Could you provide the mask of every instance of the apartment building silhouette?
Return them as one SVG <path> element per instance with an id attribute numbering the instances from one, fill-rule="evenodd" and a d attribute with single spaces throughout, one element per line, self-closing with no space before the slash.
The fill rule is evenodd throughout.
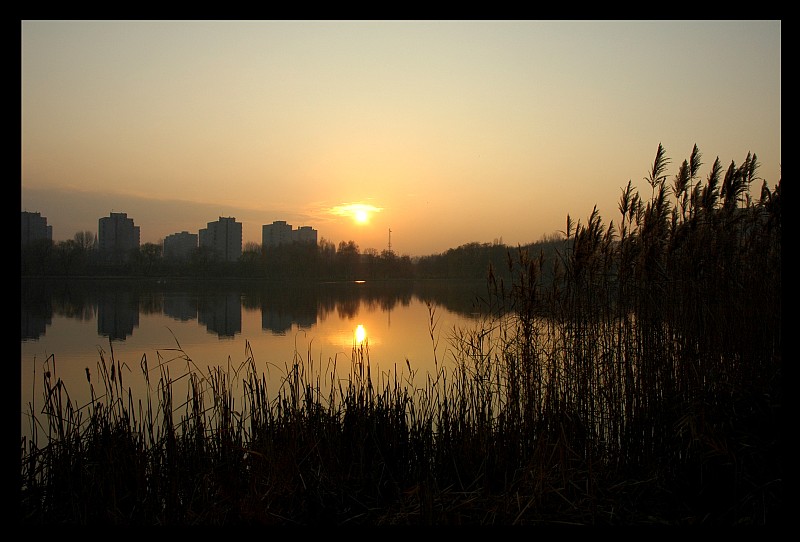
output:
<path id="1" fill-rule="evenodd" d="M 21 211 L 21 244 L 26 245 L 38 240 L 48 240 L 52 241 L 52 226 L 47 225 L 47 221 L 46 217 L 42 217 L 39 212 L 33 212 Z"/>
<path id="2" fill-rule="evenodd" d="M 168 235 L 163 239 L 163 258 L 170 260 L 187 260 L 193 252 L 198 248 L 198 234 L 190 233 L 186 231 L 181 232 Z"/>
<path id="3" fill-rule="evenodd" d="M 243 245 L 242 232 L 242 224 L 231 217 L 220 217 L 216 222 L 207 222 L 207 227 L 202 229 L 196 234 L 185 231 L 168 235 L 163 239 L 163 258 L 173 260 L 187 259 L 197 248 L 208 248 L 218 259 L 236 263 L 242 254 Z M 111 212 L 109 216 L 100 218 L 98 224 L 97 248 L 108 259 L 119 261 L 128 261 L 134 250 L 140 247 L 140 229 L 126 213 Z M 318 241 L 318 231 L 310 226 L 301 226 L 295 229 L 283 219 L 262 226 L 262 247 L 274 247 L 285 244 L 306 243 L 316 245 Z M 52 240 L 52 226 L 47 225 L 47 219 L 38 212 L 21 211 L 21 242 L 23 246 L 39 239 Z"/>
<path id="4" fill-rule="evenodd" d="M 262 226 L 262 246 L 267 247 L 273 247 L 281 245 L 300 242 L 317 244 L 317 230 L 309 226 L 301 226 L 295 229 L 285 221 L 281 220 Z"/>
<path id="5" fill-rule="evenodd" d="M 242 254 L 242 224 L 238 222 L 232 217 L 219 217 L 219 221 L 207 223 L 207 228 L 199 230 L 199 247 L 208 247 L 215 254 L 224 261 L 235 262 L 239 259 Z"/>
<path id="6" fill-rule="evenodd" d="M 140 227 L 135 225 L 132 218 L 128 218 L 126 213 L 117 213 L 111 212 L 108 217 L 99 218 L 98 229 L 98 250 L 108 258 L 121 261 L 127 261 L 130 257 L 133 250 L 138 248 L 140 244 Z"/>

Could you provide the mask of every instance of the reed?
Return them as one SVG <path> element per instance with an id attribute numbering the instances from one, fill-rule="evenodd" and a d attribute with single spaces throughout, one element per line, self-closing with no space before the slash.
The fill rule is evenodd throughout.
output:
<path id="1" fill-rule="evenodd" d="M 764 183 L 758 201 L 748 197 L 758 166 L 754 155 L 724 171 L 716 159 L 704 184 L 698 179 L 702 156 L 696 146 L 668 186 L 666 152 L 660 145 L 647 179 L 651 199 L 644 201 L 629 183 L 621 192 L 619 222 L 605 225 L 595 208 L 584 225 L 568 217 L 563 245 L 554 261 L 521 249 L 508 252 L 509 283 L 489 271 L 483 319 L 472 328 L 450 330 L 444 346 L 433 306 L 429 323 L 436 370 L 420 381 L 410 367 L 383 371 L 369 359 L 369 345 L 354 345 L 349 360 L 329 359 L 324 367 L 300 353 L 283 370 L 260 374 L 248 344 L 243 361 L 202 371 L 180 347 L 159 354 L 153 367 L 144 355 L 139 365 L 148 387 L 144 397 L 135 399 L 123 383 L 124 364 L 101 353 L 95 383 L 86 369 L 92 399 L 88 405 L 75 405 L 57 372 L 55 356 L 45 362 L 41 407 L 30 404 L 31 438 L 21 442 L 21 519 L 26 524 L 212 525 L 604 524 L 774 524 L 783 521 L 783 471 L 780 428 L 782 397 L 780 181 L 772 191 Z"/>

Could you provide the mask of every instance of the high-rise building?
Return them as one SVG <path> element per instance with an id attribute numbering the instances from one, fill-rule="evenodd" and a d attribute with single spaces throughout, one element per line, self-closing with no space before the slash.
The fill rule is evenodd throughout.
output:
<path id="1" fill-rule="evenodd" d="M 310 226 L 302 226 L 293 230 L 292 225 L 283 220 L 275 221 L 271 224 L 262 226 L 262 245 L 265 247 L 274 247 L 280 245 L 300 242 L 305 243 L 317 243 L 317 231 Z"/>
<path id="2" fill-rule="evenodd" d="M 108 217 L 99 218 L 98 233 L 98 247 L 101 253 L 111 258 L 126 261 L 130 256 L 131 252 L 139 247 L 140 243 L 140 228 L 134 224 L 133 219 L 127 217 L 127 213 L 116 213 L 112 212 Z"/>
<path id="3" fill-rule="evenodd" d="M 221 260 L 235 262 L 242 256 L 242 224 L 238 222 L 232 217 L 219 217 L 219 221 L 207 223 L 207 228 L 199 230 L 199 247 L 209 247 Z"/>
<path id="4" fill-rule="evenodd" d="M 198 248 L 198 234 L 193 234 L 186 231 L 178 233 L 170 234 L 164 238 L 163 247 L 163 255 L 166 260 L 186 260 L 194 250 Z"/>
<path id="5" fill-rule="evenodd" d="M 26 245 L 37 240 L 48 240 L 52 241 L 52 226 L 47 225 L 47 219 L 41 216 L 39 212 L 33 212 L 21 211 L 21 244 Z"/>
<path id="6" fill-rule="evenodd" d="M 262 226 L 262 245 L 265 247 L 274 247 L 283 244 L 287 244 L 292 242 L 292 226 L 285 221 L 275 221 L 271 224 Z"/>
<path id="7" fill-rule="evenodd" d="M 315 246 L 317 243 L 317 230 L 316 230 L 310 226 L 301 226 L 292 232 L 294 241 L 302 243 L 313 243 Z"/>

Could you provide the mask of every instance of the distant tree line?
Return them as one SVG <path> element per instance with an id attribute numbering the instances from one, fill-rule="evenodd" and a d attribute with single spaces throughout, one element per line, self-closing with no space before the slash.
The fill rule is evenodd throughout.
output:
<path id="1" fill-rule="evenodd" d="M 323 237 L 318 243 L 292 243 L 269 248 L 253 242 L 245 244 L 240 258 L 235 262 L 223 261 L 207 247 L 197 247 L 184 259 L 163 258 L 163 246 L 159 243 L 144 243 L 127 254 L 104 254 L 98 248 L 96 238 L 92 232 L 84 231 L 65 241 L 40 240 L 21 246 L 21 276 L 26 277 L 104 277 L 111 276 L 134 277 L 161 277 L 295 279 L 364 280 L 431 278 L 484 279 L 491 274 L 497 278 L 510 278 L 510 247 L 497 240 L 491 243 L 471 242 L 438 254 L 412 258 L 390 250 L 362 249 L 353 241 L 341 241 L 337 244 Z M 565 245 L 565 238 L 559 233 L 543 236 L 540 241 L 516 249 L 551 258 Z"/>

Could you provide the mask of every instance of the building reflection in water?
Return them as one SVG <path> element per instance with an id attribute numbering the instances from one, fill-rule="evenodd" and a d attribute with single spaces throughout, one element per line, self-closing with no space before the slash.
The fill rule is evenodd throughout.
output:
<path id="1" fill-rule="evenodd" d="M 241 332 L 242 325 L 241 302 L 241 295 L 237 292 L 217 292 L 201 299 L 198 308 L 198 322 L 206 326 L 208 331 L 215 333 L 222 338 L 231 338 Z"/>
<path id="2" fill-rule="evenodd" d="M 184 294 L 171 294 L 164 294 L 163 307 L 164 314 L 176 320 L 185 322 L 198 318 L 198 307 L 197 298 Z"/>
<path id="3" fill-rule="evenodd" d="M 398 305 L 407 307 L 413 298 L 443 305 L 453 312 L 472 315 L 475 309 L 470 302 L 469 289 L 448 284 L 438 288 L 430 283 L 415 286 L 410 282 L 384 284 L 326 283 L 250 284 L 221 282 L 213 284 L 189 281 L 163 284 L 145 281 L 114 281 L 100 279 L 85 281 L 47 281 L 23 282 L 21 310 L 21 340 L 38 340 L 51 324 L 53 314 L 81 320 L 97 319 L 98 335 L 122 341 L 131 336 L 139 326 L 140 313 L 160 313 L 183 322 L 196 320 L 223 340 L 242 333 L 242 308 L 261 311 L 261 329 L 276 335 L 286 335 L 295 327 L 306 331 L 331 315 L 348 320 L 356 317 L 362 307 L 379 308 L 391 316 L 391 309 Z M 360 323 L 344 341 L 361 345 L 367 338 L 367 329 Z"/>
<path id="4" fill-rule="evenodd" d="M 112 340 L 124 340 L 132 334 L 134 330 L 139 324 L 139 315 L 138 298 L 134 292 L 121 289 L 105 290 L 99 293 L 97 316 L 97 323 L 98 335 L 106 337 Z"/>
<path id="5" fill-rule="evenodd" d="M 47 306 L 44 310 L 33 311 L 27 310 L 21 306 L 21 340 L 34 340 L 38 339 L 40 335 L 44 335 L 48 326 L 52 324 L 52 307 Z"/>

